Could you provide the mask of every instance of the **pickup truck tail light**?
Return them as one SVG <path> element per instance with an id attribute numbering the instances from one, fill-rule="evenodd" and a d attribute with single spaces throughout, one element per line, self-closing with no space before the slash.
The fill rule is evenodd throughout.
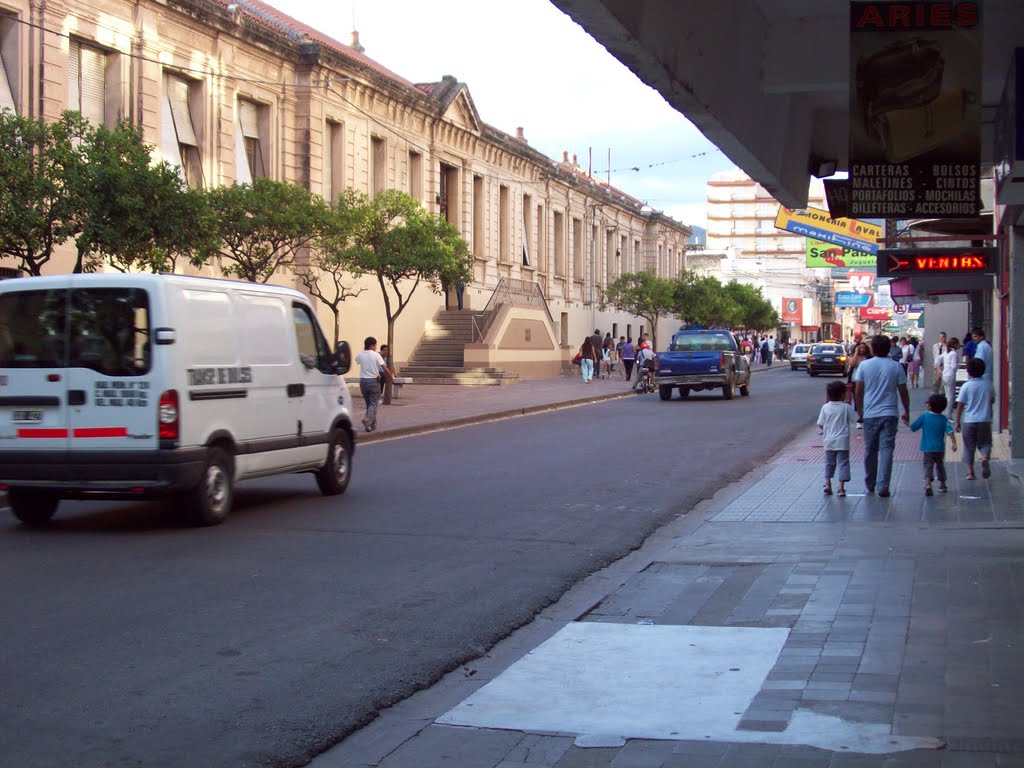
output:
<path id="1" fill-rule="evenodd" d="M 726 356 L 724 352 L 723 351 L 720 355 L 719 366 L 720 368 L 724 369 L 726 366 Z"/>

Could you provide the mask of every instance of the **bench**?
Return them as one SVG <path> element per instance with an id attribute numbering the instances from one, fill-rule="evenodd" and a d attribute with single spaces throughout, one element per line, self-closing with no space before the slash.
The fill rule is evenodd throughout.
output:
<path id="1" fill-rule="evenodd" d="M 412 377 L 396 376 L 393 381 L 392 394 L 392 399 L 399 399 L 401 390 L 404 385 L 413 383 Z"/>

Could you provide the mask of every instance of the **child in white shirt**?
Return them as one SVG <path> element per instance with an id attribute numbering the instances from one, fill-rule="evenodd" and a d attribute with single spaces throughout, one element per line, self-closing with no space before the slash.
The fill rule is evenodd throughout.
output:
<path id="1" fill-rule="evenodd" d="M 857 411 L 848 403 L 844 402 L 846 387 L 844 381 L 833 381 L 827 387 L 828 401 L 821 407 L 817 422 L 822 431 L 826 457 L 824 495 L 832 495 L 832 478 L 838 468 L 838 483 L 837 496 L 842 497 L 846 496 L 845 485 L 851 478 L 849 458 L 851 426 L 857 424 Z"/>

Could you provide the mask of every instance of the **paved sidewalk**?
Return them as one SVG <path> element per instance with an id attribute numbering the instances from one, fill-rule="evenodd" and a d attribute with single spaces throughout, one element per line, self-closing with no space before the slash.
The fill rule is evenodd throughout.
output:
<path id="1" fill-rule="evenodd" d="M 681 768 L 968 766 L 1024 766 L 1024 657 L 1018 648 L 1024 636 L 1024 514 L 1020 481 L 1008 470 L 1006 435 L 999 436 L 991 480 L 966 481 L 959 454 L 946 453 L 951 492 L 925 498 L 916 437 L 904 429 L 899 433 L 891 500 L 865 495 L 859 445 L 847 498 L 822 495 L 822 447 L 812 428 L 775 459 L 657 532 L 638 551 L 578 584 L 558 602 L 479 659 L 381 714 L 378 719 L 311 763 L 318 768 L 540 767 Z M 416 393 L 383 411 L 379 437 L 466 418 L 462 405 L 478 416 L 519 389 L 511 411 L 568 403 L 584 384 L 568 377 L 563 381 L 529 382 L 491 392 Z M 589 384 L 589 398 L 617 396 L 622 381 Z M 914 390 L 913 413 L 919 413 L 928 392 Z"/>

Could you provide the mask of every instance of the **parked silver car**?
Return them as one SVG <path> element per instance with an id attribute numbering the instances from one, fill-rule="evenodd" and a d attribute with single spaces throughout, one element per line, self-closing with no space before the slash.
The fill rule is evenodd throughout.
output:
<path id="1" fill-rule="evenodd" d="M 811 345 L 799 343 L 794 345 L 791 349 L 789 357 L 791 370 L 796 370 L 800 368 L 806 369 L 807 365 L 807 357 Z"/>

